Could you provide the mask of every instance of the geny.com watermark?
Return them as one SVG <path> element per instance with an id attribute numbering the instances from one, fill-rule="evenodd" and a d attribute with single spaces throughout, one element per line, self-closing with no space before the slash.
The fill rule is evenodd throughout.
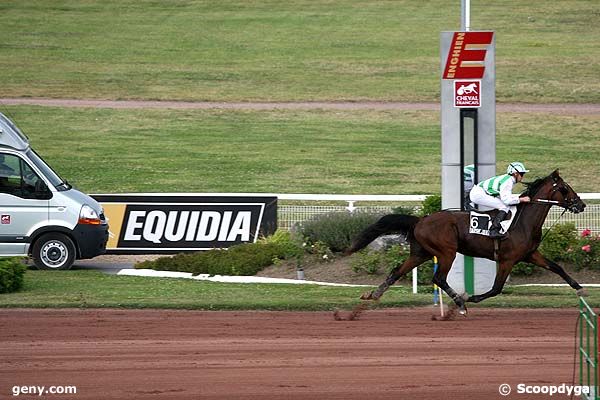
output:
<path id="1" fill-rule="evenodd" d="M 48 395 L 52 395 L 77 394 L 77 386 L 48 386 L 50 387 L 42 386 L 12 386 L 12 396 L 29 395 L 35 395 L 39 396 Z"/>
<path id="2" fill-rule="evenodd" d="M 508 384 L 501 384 L 498 389 L 500 394 L 503 396 L 507 396 L 512 393 L 517 394 L 545 394 L 550 396 L 559 395 L 572 396 L 570 395 L 580 396 L 583 394 L 589 395 L 591 391 L 589 386 L 576 386 L 564 384 L 558 385 L 529 385 L 522 383 L 516 384 L 516 391 Z"/>

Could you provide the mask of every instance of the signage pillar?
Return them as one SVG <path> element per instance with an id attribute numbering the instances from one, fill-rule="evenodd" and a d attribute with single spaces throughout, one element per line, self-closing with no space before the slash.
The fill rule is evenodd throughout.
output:
<path id="1" fill-rule="evenodd" d="M 442 209 L 464 210 L 468 202 L 465 191 L 464 166 L 474 165 L 474 183 L 496 175 L 495 138 L 495 34 L 490 31 L 466 31 L 464 32 L 441 32 L 441 118 L 442 140 Z M 459 293 L 465 291 L 472 295 L 486 292 L 492 287 L 496 271 L 496 263 L 490 260 L 466 257 L 458 253 L 448 277 L 449 285 Z"/>

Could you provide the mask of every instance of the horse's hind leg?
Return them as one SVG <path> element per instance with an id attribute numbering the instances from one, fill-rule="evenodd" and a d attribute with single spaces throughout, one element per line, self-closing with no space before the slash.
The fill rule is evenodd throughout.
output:
<path id="1" fill-rule="evenodd" d="M 392 270 L 392 271 L 383 283 L 374 291 L 365 294 L 360 298 L 363 300 L 378 300 L 396 281 L 416 267 L 427 261 L 430 257 L 429 255 L 421 254 L 411 254 L 407 260 L 401 265 Z"/>
<path id="2" fill-rule="evenodd" d="M 512 268 L 513 264 L 512 262 L 504 261 L 505 262 L 500 262 L 497 274 L 494 283 L 492 287 L 488 292 L 478 295 L 474 295 L 469 297 L 467 301 L 477 303 L 488 298 L 493 297 L 501 293 L 507 278 Z"/>

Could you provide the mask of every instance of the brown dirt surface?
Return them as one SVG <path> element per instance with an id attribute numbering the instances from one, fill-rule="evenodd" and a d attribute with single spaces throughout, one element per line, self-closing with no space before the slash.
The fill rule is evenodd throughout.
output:
<path id="1" fill-rule="evenodd" d="M 0 392 L 3 398 L 11 396 L 13 386 L 77 386 L 77 394 L 70 396 L 47 395 L 42 398 L 71 399 L 278 399 L 370 399 L 432 399 L 436 398 L 477 399 L 503 398 L 498 395 L 498 386 L 507 382 L 515 392 L 517 384 L 552 385 L 571 384 L 573 369 L 574 334 L 577 309 L 507 310 L 472 307 L 468 317 L 442 322 L 431 320 L 433 308 L 367 310 L 358 321 L 335 321 L 329 312 L 218 312 L 139 310 L 56 310 L 0 309 L 0 331 L 3 335 L 0 350 Z M 520 399 L 543 399 L 544 395 L 513 394 Z"/>
<path id="2" fill-rule="evenodd" d="M 340 101 L 324 102 L 202 102 L 176 101 L 126 100 L 82 99 L 17 98 L 16 98 L 1 98 L 0 105 L 33 105 L 57 107 L 82 107 L 128 109 L 236 109 L 259 110 L 289 109 L 294 110 L 326 109 L 335 110 L 359 110 L 363 109 L 378 110 L 432 110 L 437 111 L 440 107 L 439 103 L 416 103 L 371 101 L 349 102 Z M 571 115 L 600 114 L 600 104 L 538 104 L 516 103 L 497 103 L 497 112 L 540 113 L 549 113 Z"/>

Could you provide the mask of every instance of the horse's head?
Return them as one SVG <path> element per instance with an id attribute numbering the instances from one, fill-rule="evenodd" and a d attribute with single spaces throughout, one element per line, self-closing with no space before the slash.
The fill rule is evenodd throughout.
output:
<path id="1" fill-rule="evenodd" d="M 569 184 L 562 179 L 559 174 L 559 170 L 557 169 L 548 176 L 532 183 L 528 185 L 527 191 L 533 200 L 554 202 L 558 205 L 574 213 L 578 213 L 583 212 L 586 206 L 577 193 L 573 190 Z"/>

